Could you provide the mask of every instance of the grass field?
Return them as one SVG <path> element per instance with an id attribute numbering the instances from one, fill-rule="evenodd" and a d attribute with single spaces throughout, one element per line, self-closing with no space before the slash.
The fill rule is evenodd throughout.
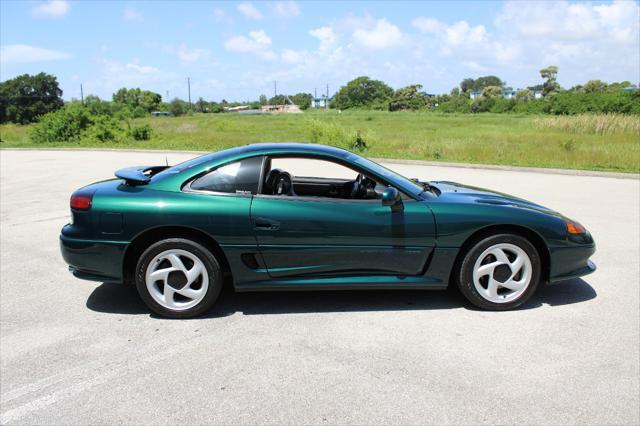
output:
<path id="1" fill-rule="evenodd" d="M 315 111 L 302 114 L 278 115 L 200 114 L 182 117 L 147 118 L 135 120 L 135 124 L 147 123 L 153 127 L 153 138 L 148 141 L 127 140 L 105 143 L 89 140 L 49 145 L 45 147 L 93 147 L 213 151 L 228 147 L 263 141 L 309 141 L 351 148 L 355 141 L 365 141 L 367 148 L 363 152 L 366 156 L 391 158 L 506 165 L 630 172 L 640 173 L 640 118 L 636 116 L 611 117 L 603 116 L 562 117 L 520 116 L 508 114 L 442 115 L 425 112 L 403 112 L 395 113 L 368 111 L 326 112 Z M 1 125 L 0 130 L 1 147 L 44 147 L 29 140 L 29 126 Z"/>

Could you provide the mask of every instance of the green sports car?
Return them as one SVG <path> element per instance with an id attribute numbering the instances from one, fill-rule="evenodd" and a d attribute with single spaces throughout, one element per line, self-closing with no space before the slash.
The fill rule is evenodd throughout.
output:
<path id="1" fill-rule="evenodd" d="M 115 179 L 94 183 L 73 192 L 70 202 L 72 221 L 61 229 L 60 241 L 61 253 L 75 277 L 90 280 L 134 284 L 148 308 L 161 316 L 183 318 L 199 315 L 209 309 L 219 296 L 225 276 L 230 277 L 236 291 L 348 289 L 442 289 L 455 284 L 472 304 L 487 310 L 505 310 L 519 306 L 533 294 L 540 283 L 556 282 L 592 273 L 596 267 L 589 259 L 595 250 L 594 238 L 578 223 L 537 204 L 500 193 L 449 182 L 422 182 L 404 177 L 372 161 L 342 149 L 319 145 L 291 143 L 266 143 L 238 147 L 198 157 L 175 166 L 144 166 L 117 170 Z"/>

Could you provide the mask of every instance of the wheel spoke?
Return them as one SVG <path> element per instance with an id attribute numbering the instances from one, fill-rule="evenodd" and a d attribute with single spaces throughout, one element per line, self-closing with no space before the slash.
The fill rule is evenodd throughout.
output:
<path id="1" fill-rule="evenodd" d="M 193 300 L 198 299 L 202 294 L 203 289 L 202 288 L 197 290 L 192 289 L 188 287 L 187 287 L 182 288 L 182 289 L 175 291 L 183 296 L 184 296 Z"/>
<path id="2" fill-rule="evenodd" d="M 169 307 L 174 307 L 176 304 L 174 298 L 174 294 L 175 292 L 173 288 L 168 285 L 164 285 L 164 294 L 163 296 L 165 304 Z"/>
<path id="3" fill-rule="evenodd" d="M 512 272 L 512 276 L 518 275 L 517 274 L 524 265 L 525 262 L 523 256 L 519 255 L 518 255 L 517 256 L 513 263 L 510 263 L 510 267 Z"/>
<path id="4" fill-rule="evenodd" d="M 526 281 L 522 280 L 518 281 L 511 279 L 503 283 L 500 283 L 501 286 L 509 289 L 513 291 L 517 291 L 521 290 L 524 286 L 526 282 Z"/>
<path id="5" fill-rule="evenodd" d="M 185 274 L 187 278 L 187 286 L 194 282 L 201 274 L 204 270 L 204 268 L 202 264 L 198 263 L 194 263 L 193 267 L 189 270 L 186 271 Z"/>
<path id="6" fill-rule="evenodd" d="M 494 279 L 491 276 L 488 281 L 487 292 L 488 296 L 491 298 L 496 298 L 498 294 L 497 292 L 499 283 Z"/>
<path id="7" fill-rule="evenodd" d="M 502 263 L 498 261 L 484 265 L 480 266 L 477 270 L 477 276 L 480 277 L 490 274 L 493 274 L 494 269 Z"/>
<path id="8" fill-rule="evenodd" d="M 160 280 L 166 283 L 167 278 L 170 272 L 177 270 L 177 269 L 172 267 L 170 268 L 165 268 L 157 270 L 149 274 L 149 279 L 153 282 Z"/>
<path id="9" fill-rule="evenodd" d="M 506 254 L 503 250 L 502 248 L 494 248 L 488 253 L 495 256 L 497 261 L 500 264 L 509 264 L 510 262 Z"/>
<path id="10" fill-rule="evenodd" d="M 180 270 L 186 273 L 187 269 L 178 255 L 171 253 L 166 256 L 166 258 L 171 264 L 175 269 Z"/>

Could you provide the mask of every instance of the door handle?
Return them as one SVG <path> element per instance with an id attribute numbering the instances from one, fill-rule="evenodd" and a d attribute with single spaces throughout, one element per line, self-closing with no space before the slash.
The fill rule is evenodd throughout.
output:
<path id="1" fill-rule="evenodd" d="M 280 225 L 280 223 L 276 221 L 270 219 L 264 218 L 256 218 L 254 221 L 254 229 L 261 230 L 275 230 L 279 229 Z"/>

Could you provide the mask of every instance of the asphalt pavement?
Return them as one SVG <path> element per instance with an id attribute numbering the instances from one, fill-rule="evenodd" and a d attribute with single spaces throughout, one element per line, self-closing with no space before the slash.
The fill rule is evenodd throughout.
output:
<path id="1" fill-rule="evenodd" d="M 226 290 L 208 316 L 191 320 L 166 320 L 151 316 L 131 287 L 77 280 L 69 274 L 57 248 L 59 231 L 69 218 L 68 197 L 75 188 L 108 177 L 120 167 L 143 164 L 177 163 L 194 155 L 171 152 L 0 151 L 0 424 L 212 424 L 449 424 L 453 423 L 586 424 L 640 424 L 640 180 L 521 171 L 492 170 L 385 163 L 406 176 L 429 180 L 451 180 L 505 192 L 551 207 L 584 224 L 593 234 L 599 248 L 593 259 L 600 269 L 593 275 L 541 289 L 527 305 L 517 311 L 494 313 L 471 309 L 455 291 L 369 291 L 290 293 L 236 293 Z"/>

